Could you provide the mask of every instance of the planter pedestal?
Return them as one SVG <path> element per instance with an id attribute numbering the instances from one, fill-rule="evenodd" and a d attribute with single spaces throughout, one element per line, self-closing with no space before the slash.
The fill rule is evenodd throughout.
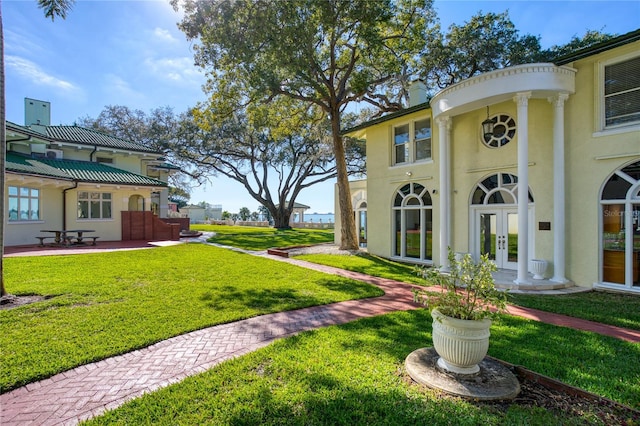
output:
<path id="1" fill-rule="evenodd" d="M 487 401 L 494 400 L 504 400 L 516 398 L 520 391 L 520 384 L 517 377 L 512 373 L 510 369 L 498 361 L 487 357 L 479 363 L 479 373 L 472 375 L 459 375 L 446 372 L 437 366 L 438 355 L 433 347 L 419 349 L 409 354 L 405 361 L 405 366 L 408 374 L 415 382 L 464 398 Z"/>

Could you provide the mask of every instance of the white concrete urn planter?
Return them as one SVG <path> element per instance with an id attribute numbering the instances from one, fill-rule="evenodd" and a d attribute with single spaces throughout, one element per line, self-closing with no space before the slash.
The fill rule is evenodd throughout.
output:
<path id="1" fill-rule="evenodd" d="M 435 308 L 431 313 L 433 320 L 432 338 L 435 351 L 440 357 L 437 362 L 438 366 L 447 371 L 458 374 L 474 374 L 479 372 L 479 364 L 488 353 L 491 319 L 473 320 L 465 320 L 449 317 L 442 314 Z"/>
<path id="2" fill-rule="evenodd" d="M 533 259 L 531 260 L 530 261 L 530 269 L 533 274 L 534 274 L 533 279 L 539 280 L 544 279 L 544 275 L 546 271 L 547 267 L 547 261 L 538 259 Z"/>

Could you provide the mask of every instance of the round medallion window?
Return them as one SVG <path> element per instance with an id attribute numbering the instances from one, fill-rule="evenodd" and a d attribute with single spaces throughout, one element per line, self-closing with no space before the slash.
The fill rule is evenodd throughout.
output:
<path id="1" fill-rule="evenodd" d="M 516 124 L 514 119 L 508 115 L 504 114 L 500 114 L 494 117 L 495 123 L 493 133 L 490 135 L 483 135 L 482 138 L 485 145 L 492 148 L 498 148 L 503 146 L 510 142 L 514 138 L 516 131 Z"/>

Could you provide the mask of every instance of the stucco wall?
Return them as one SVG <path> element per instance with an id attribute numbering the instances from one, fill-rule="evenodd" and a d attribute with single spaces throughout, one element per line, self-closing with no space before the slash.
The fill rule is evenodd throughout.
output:
<path id="1" fill-rule="evenodd" d="M 579 71 L 576 76 L 576 94 L 570 97 L 566 104 L 566 118 L 567 216 L 567 275 L 578 284 L 588 285 L 598 281 L 600 260 L 599 204 L 601 188 L 614 171 L 640 159 L 640 125 L 632 126 L 611 131 L 601 131 L 600 120 L 600 109 L 601 99 L 599 91 L 600 83 L 604 77 L 601 72 L 601 66 L 610 60 L 637 53 L 640 49 L 640 41 L 570 64 Z"/>
<path id="2" fill-rule="evenodd" d="M 5 246 L 32 244 L 36 245 L 38 241 L 35 237 L 38 235 L 44 235 L 40 230 L 51 229 L 60 229 L 62 226 L 62 194 L 61 189 L 53 187 L 46 187 L 41 189 L 40 207 L 41 217 L 44 220 L 32 222 L 12 222 L 8 220 L 8 215 L 5 215 Z M 10 186 L 14 183 L 8 183 Z"/>
<path id="3" fill-rule="evenodd" d="M 100 236 L 100 241 L 116 241 L 121 240 L 121 217 L 120 212 L 129 208 L 129 198 L 133 195 L 141 195 L 145 200 L 145 204 L 147 211 L 150 206 L 150 189 L 143 188 L 118 189 L 114 187 L 104 186 L 100 189 L 91 186 L 85 187 L 81 186 L 77 189 L 70 189 L 66 194 L 66 229 L 86 229 L 95 230 L 94 236 Z M 39 235 L 45 235 L 41 230 L 55 230 L 62 229 L 64 225 L 62 209 L 63 192 L 64 186 L 56 187 L 52 185 L 41 189 L 41 220 L 34 222 L 12 222 L 6 221 L 5 245 L 9 246 L 34 244 L 38 243 L 35 237 Z M 77 219 L 77 213 L 78 191 L 91 191 L 108 192 L 112 194 L 112 219 Z M 38 187 L 34 184 L 24 186 Z M 14 184 L 8 181 L 9 186 Z"/>
<path id="4" fill-rule="evenodd" d="M 600 85 L 603 80 L 602 65 L 615 58 L 625 58 L 640 51 L 640 41 L 567 65 L 576 69 L 575 92 L 564 103 L 566 204 L 566 277 L 581 286 L 590 286 L 599 280 L 600 256 L 600 193 L 602 186 L 614 171 L 640 159 L 640 124 L 610 131 L 602 131 L 600 123 L 601 105 Z M 370 253 L 386 257 L 393 257 L 392 204 L 395 191 L 408 182 L 418 182 L 431 190 L 433 203 L 434 263 L 439 263 L 438 236 L 440 228 L 440 194 L 432 192 L 440 189 L 439 168 L 439 127 L 432 121 L 432 161 L 392 165 L 392 128 L 431 116 L 431 110 L 427 109 L 378 123 L 359 131 L 367 142 L 368 249 Z M 508 144 L 500 148 L 489 148 L 481 142 L 481 123 L 488 113 L 483 107 L 452 116 L 450 140 L 451 190 L 451 243 L 454 251 L 473 252 L 476 248 L 469 245 L 475 241 L 473 226 L 474 211 L 470 206 L 472 193 L 477 184 L 487 177 L 497 173 L 508 173 L 518 176 L 518 135 Z M 528 257 L 549 260 L 548 277 L 553 273 L 554 245 L 554 209 L 553 134 L 555 105 L 539 93 L 528 101 L 528 134 L 529 186 L 534 199 L 534 207 L 530 212 L 531 243 Z M 490 115 L 507 114 L 516 120 L 516 127 L 523 118 L 517 116 L 517 105 L 513 100 L 490 105 Z M 550 223 L 551 230 L 540 230 L 540 222 Z M 340 234 L 337 226 L 336 241 Z"/>

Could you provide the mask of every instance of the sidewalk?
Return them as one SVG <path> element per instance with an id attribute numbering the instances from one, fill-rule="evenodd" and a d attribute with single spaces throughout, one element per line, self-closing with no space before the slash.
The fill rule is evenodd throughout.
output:
<path id="1" fill-rule="evenodd" d="M 367 282 L 378 286 L 385 291 L 385 296 L 374 298 L 343 302 L 262 316 L 200 330 L 166 340 L 145 348 L 70 370 L 39 382 L 32 383 L 0 396 L 0 425 L 41 425 L 74 424 L 117 407 L 134 398 L 207 370 L 225 360 L 237 357 L 267 345 L 275 340 L 304 331 L 395 311 L 419 308 L 412 300 L 411 285 L 293 259 L 261 254 L 272 259 Z M 539 321 L 605 334 L 633 342 L 640 342 L 640 331 L 627 330 L 545 312 L 510 306 L 510 313 Z"/>

